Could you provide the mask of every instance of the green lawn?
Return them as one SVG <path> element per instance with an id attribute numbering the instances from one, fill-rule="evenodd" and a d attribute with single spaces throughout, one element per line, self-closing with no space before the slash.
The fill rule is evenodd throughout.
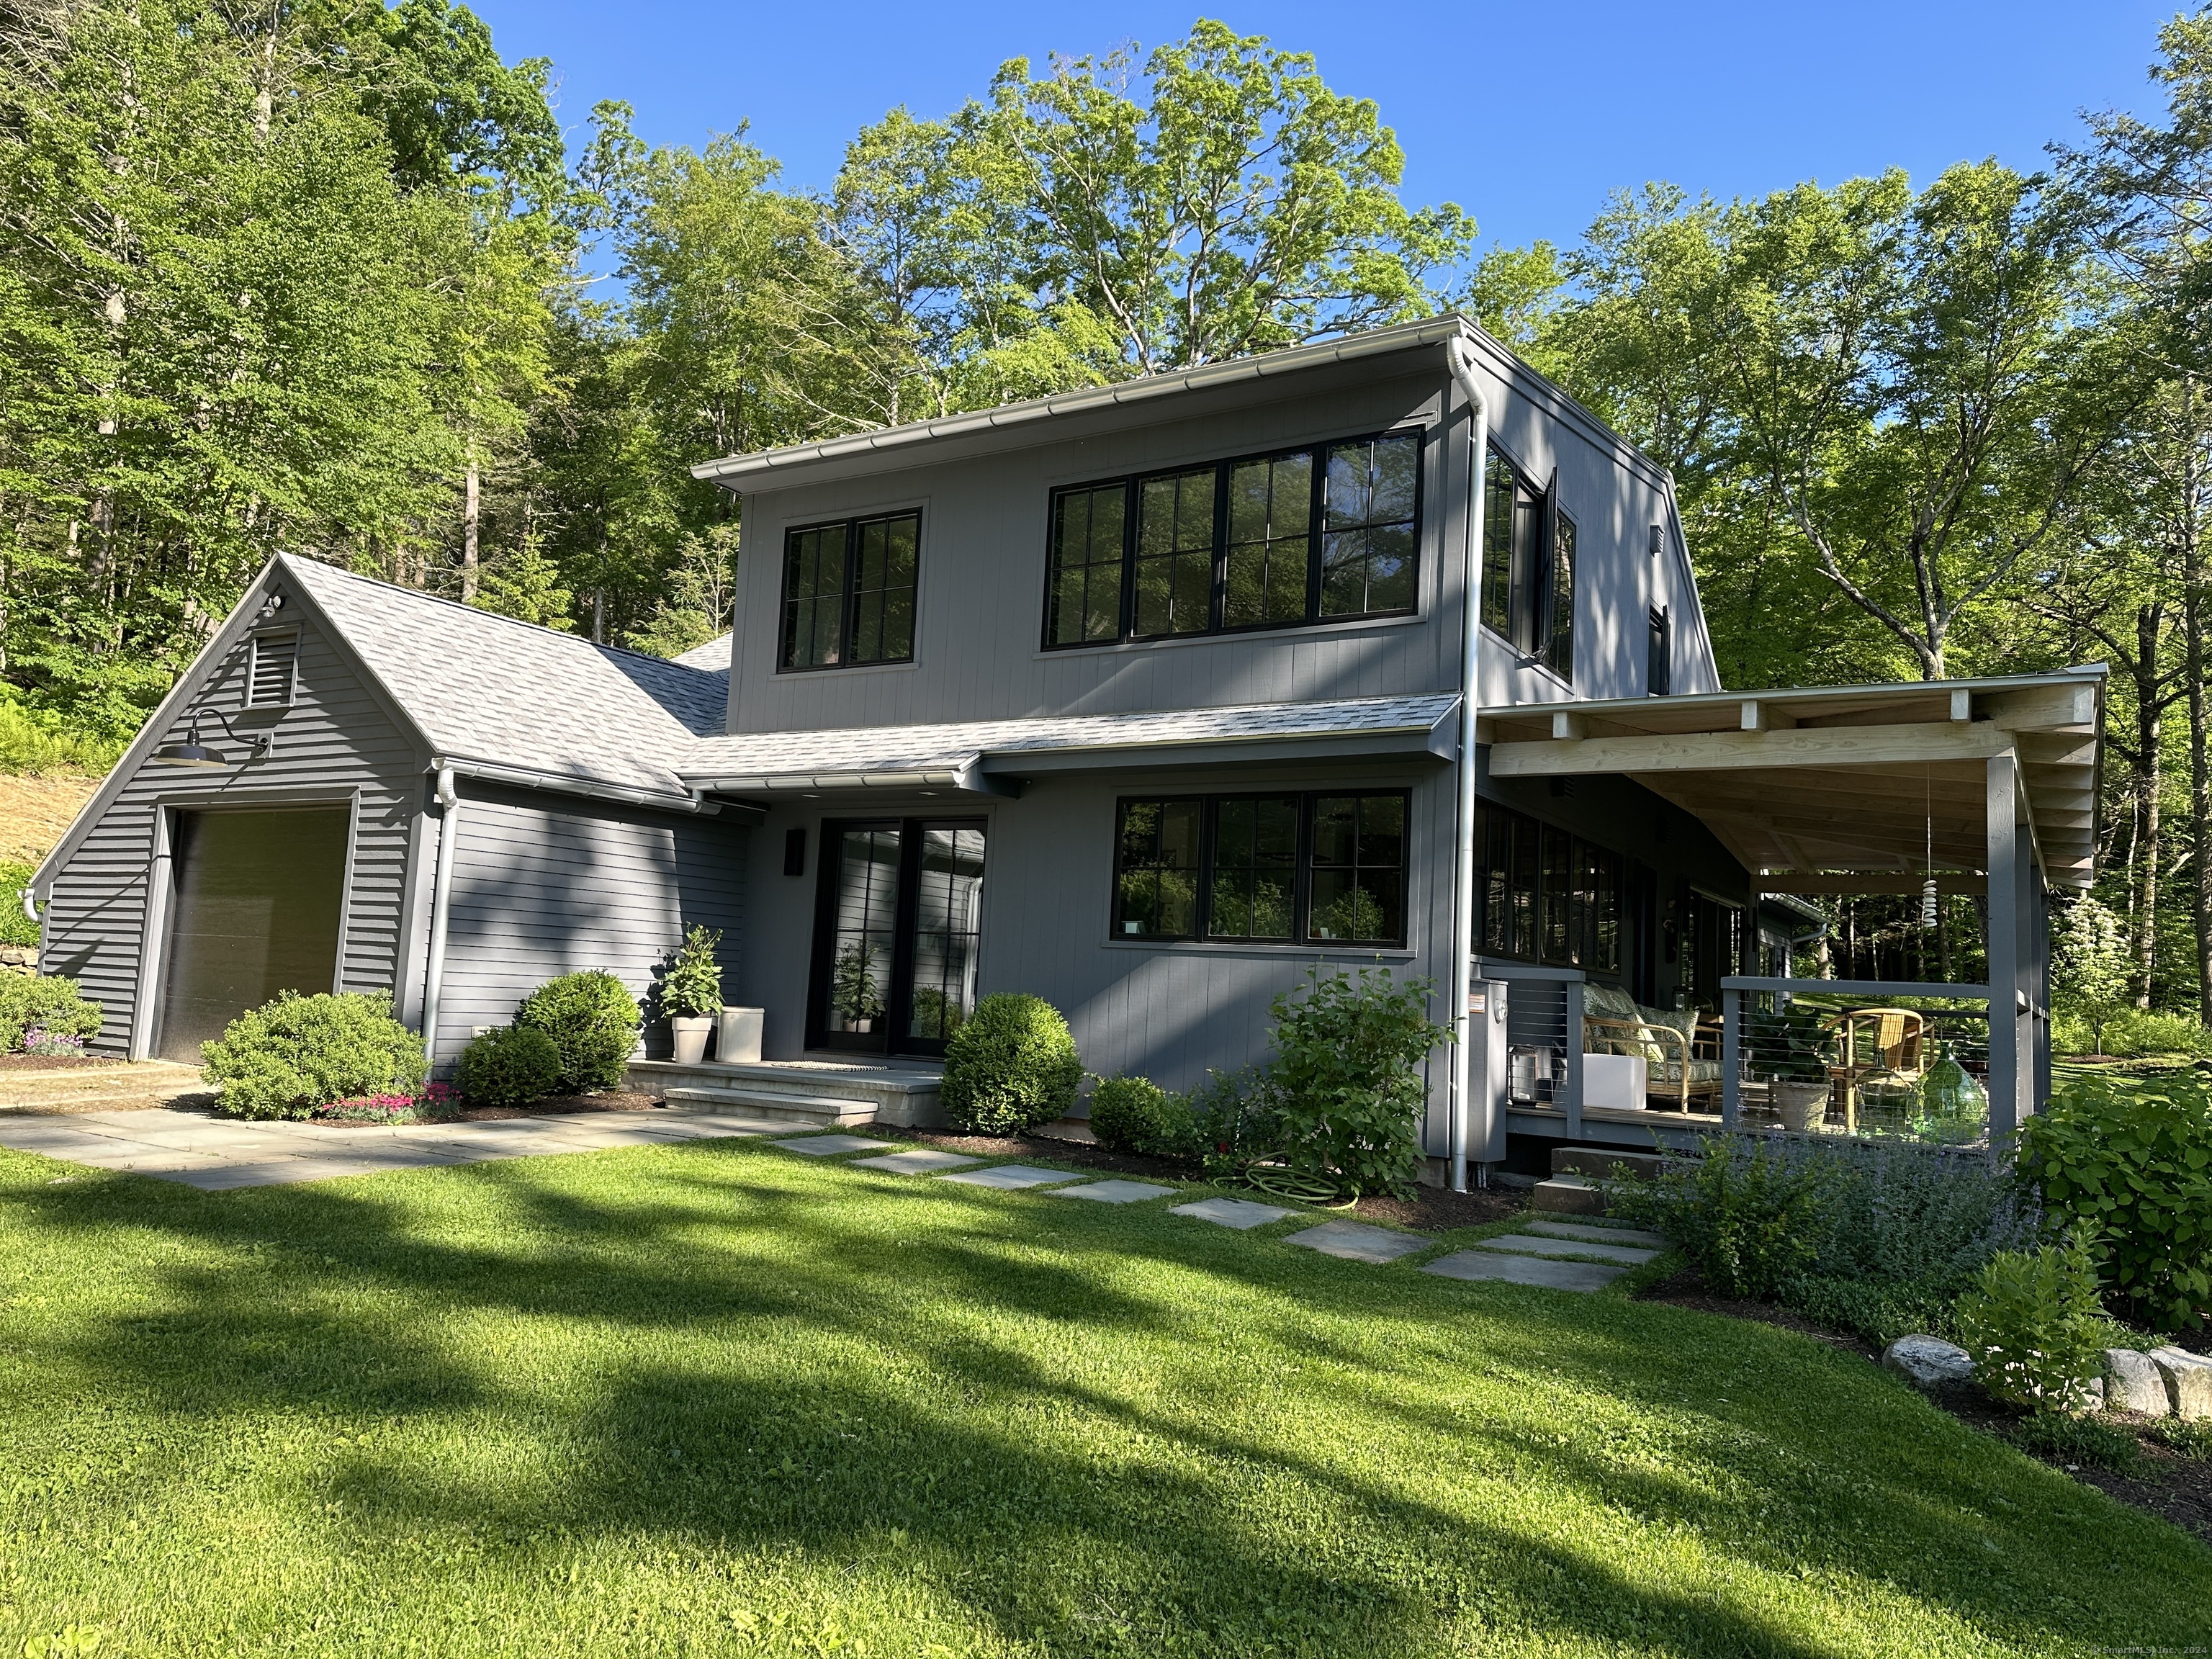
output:
<path id="1" fill-rule="evenodd" d="M 1769 1328 L 1627 1301 L 1474 1285 L 1330 1259 L 1166 1214 L 825 1167 L 757 1143 L 726 1140 L 216 1194 L 1 1153 L 0 1654 L 76 1623 L 102 1632 L 101 1653 L 1034 1655 L 2038 1654 L 2202 1644 L 2212 1619 L 2212 1551 L 1951 1421 L 1857 1358 Z"/>

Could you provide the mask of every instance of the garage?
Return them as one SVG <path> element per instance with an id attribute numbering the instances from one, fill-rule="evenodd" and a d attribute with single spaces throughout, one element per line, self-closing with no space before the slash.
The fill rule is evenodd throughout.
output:
<path id="1" fill-rule="evenodd" d="M 334 989 L 339 954 L 350 810 L 344 806 L 281 809 L 179 811 L 173 824 L 169 940 L 163 978 L 159 1052 L 162 1058 L 198 1064 L 201 1042 L 218 1036 L 238 1015 L 289 989 L 313 994 Z"/>

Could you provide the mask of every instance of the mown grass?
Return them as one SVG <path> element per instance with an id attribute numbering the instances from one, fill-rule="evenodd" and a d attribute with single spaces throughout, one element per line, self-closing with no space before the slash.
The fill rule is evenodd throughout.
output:
<path id="1" fill-rule="evenodd" d="M 726 1140 L 216 1194 L 0 1155 L 0 1652 L 78 1624 L 117 1654 L 1493 1655 L 2040 1655 L 2200 1643 L 2212 1602 L 2212 1552 L 1939 1413 L 1858 1358 L 1778 1330 L 1610 1297 L 1569 1297 L 1339 1261 L 1195 1220 L 821 1165 L 757 1143 Z"/>

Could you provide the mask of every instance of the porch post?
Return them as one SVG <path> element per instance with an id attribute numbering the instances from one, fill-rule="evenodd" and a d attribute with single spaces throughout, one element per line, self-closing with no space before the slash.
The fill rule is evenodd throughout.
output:
<path id="1" fill-rule="evenodd" d="M 2020 848 L 2016 833 L 2016 758 L 2008 751 L 1991 757 L 1985 763 L 1985 814 L 1989 904 L 1986 951 L 1990 995 L 1988 1061 L 1990 1136 L 1993 1155 L 2008 1146 L 2019 1124 L 2021 1045 L 2018 1008 L 2023 939 Z"/>
<path id="2" fill-rule="evenodd" d="M 1583 1052 L 1586 1040 L 1583 1034 L 1584 984 L 1577 979 L 1565 984 L 1565 1031 L 1566 1040 L 1565 1057 L 1567 1131 L 1570 1139 L 1579 1139 L 1583 1133 Z"/>
<path id="3" fill-rule="evenodd" d="M 1740 1116 L 1742 992 L 1739 990 L 1723 989 L 1722 1099 L 1723 1127 L 1733 1130 L 1738 1127 Z"/>
<path id="4" fill-rule="evenodd" d="M 2028 1104 L 2030 1111 L 2039 1112 L 2048 1102 L 2051 1091 L 2050 1009 L 2050 944 L 2047 890 L 2039 870 L 2033 872 L 2033 950 L 2029 992 L 2033 1006 L 2031 1030 L 2033 1085 Z"/>

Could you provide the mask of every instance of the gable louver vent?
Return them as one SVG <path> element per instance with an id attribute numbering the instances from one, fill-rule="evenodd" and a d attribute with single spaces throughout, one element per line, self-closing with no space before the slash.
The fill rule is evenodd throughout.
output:
<path id="1" fill-rule="evenodd" d="M 249 707 L 288 706 L 292 701 L 298 641 L 296 635 L 272 637 L 258 637 L 254 640 L 247 702 Z"/>

